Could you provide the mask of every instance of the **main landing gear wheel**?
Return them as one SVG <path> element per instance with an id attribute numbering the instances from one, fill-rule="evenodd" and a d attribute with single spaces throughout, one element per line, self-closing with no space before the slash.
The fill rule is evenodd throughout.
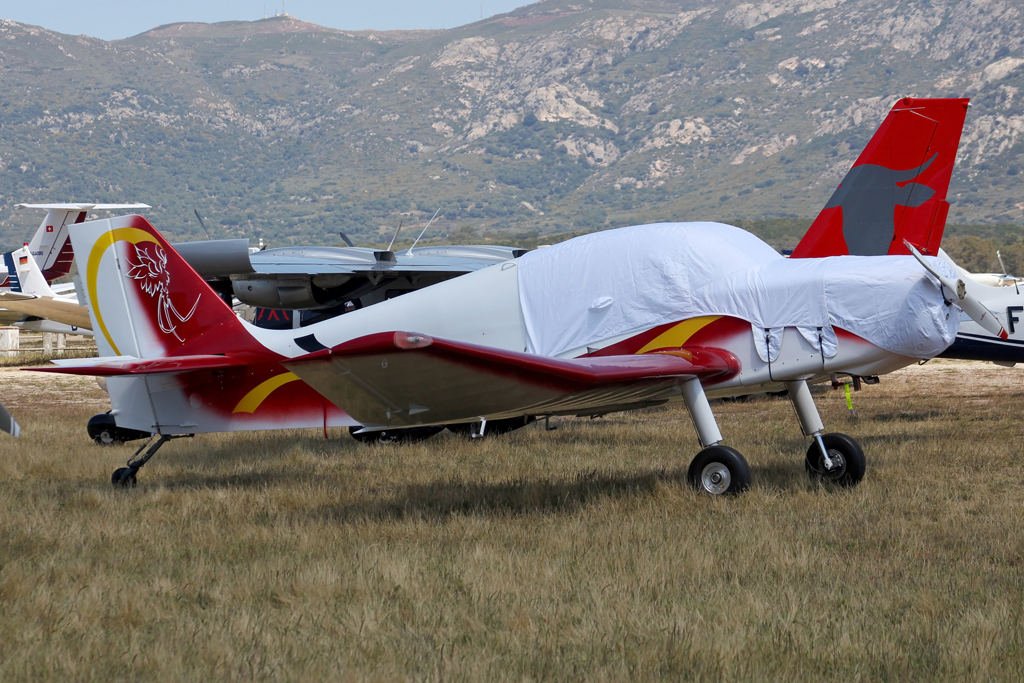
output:
<path id="1" fill-rule="evenodd" d="M 857 485 L 863 478 L 866 468 L 866 459 L 860 446 L 852 437 L 839 433 L 823 434 L 821 438 L 827 450 L 833 466 L 830 470 L 825 467 L 824 458 L 816 439 L 812 442 L 806 454 L 805 467 L 812 480 L 825 481 L 841 486 L 850 487 Z"/>
<path id="2" fill-rule="evenodd" d="M 744 457 L 736 450 L 726 446 L 718 445 L 708 447 L 699 452 L 690 465 L 688 471 L 688 482 L 697 489 L 711 495 L 736 495 L 749 488 L 751 477 L 750 468 Z"/>

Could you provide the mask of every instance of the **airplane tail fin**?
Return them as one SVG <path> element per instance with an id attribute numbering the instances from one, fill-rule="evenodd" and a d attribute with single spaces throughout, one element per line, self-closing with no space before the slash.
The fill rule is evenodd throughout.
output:
<path id="1" fill-rule="evenodd" d="M 132 356 L 138 358 L 205 355 L 238 352 L 259 346 L 230 308 L 189 265 L 145 218 L 137 214 L 76 224 L 70 234 L 79 265 L 80 278 L 90 305 L 90 314 L 100 356 Z"/>
<path id="2" fill-rule="evenodd" d="M 59 204 L 19 204 L 20 207 L 47 210 L 46 215 L 29 243 L 30 250 L 46 280 L 51 281 L 68 273 L 73 259 L 73 254 L 67 226 L 84 222 L 90 210 L 106 210 L 149 208 L 146 204 L 117 204 L 61 203 Z"/>
<path id="3" fill-rule="evenodd" d="M 26 245 L 19 249 L 4 254 L 4 258 L 7 268 L 10 288 L 12 292 L 28 294 L 39 297 L 52 297 L 56 296 L 54 292 L 40 270 L 37 263 L 30 253 L 30 247 Z"/>
<path id="4" fill-rule="evenodd" d="M 851 254 L 860 255 L 908 254 L 904 240 L 918 246 L 922 252 L 934 255 L 938 252 L 949 207 L 946 197 L 968 105 L 967 98 L 903 98 L 896 103 L 792 254 L 794 258 L 820 257 Z"/>

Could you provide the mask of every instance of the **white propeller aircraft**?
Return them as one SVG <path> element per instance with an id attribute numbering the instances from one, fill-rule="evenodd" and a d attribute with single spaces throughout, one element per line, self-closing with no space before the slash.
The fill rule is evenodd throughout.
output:
<path id="1" fill-rule="evenodd" d="M 960 314 L 946 299 L 940 279 L 954 281 L 956 273 L 940 258 L 922 257 L 929 270 L 904 255 L 819 257 L 822 243 L 835 250 L 836 240 L 815 232 L 800 258 L 786 259 L 748 232 L 719 223 L 669 223 L 612 230 L 579 238 L 299 330 L 265 330 L 242 322 L 143 217 L 128 216 L 80 224 L 71 231 L 101 358 L 58 361 L 59 366 L 39 370 L 106 377 L 117 426 L 155 433 L 161 437 L 112 475 L 114 484 L 134 485 L 137 472 L 170 438 L 202 432 L 358 423 L 366 430 L 476 422 L 480 434 L 495 420 L 552 415 L 594 415 L 681 400 L 690 411 L 702 449 L 689 465 L 689 481 L 709 494 L 735 494 L 750 485 L 750 468 L 742 455 L 726 445 L 707 399 L 788 388 L 804 434 L 811 438 L 805 462 L 811 476 L 850 486 L 863 478 L 866 462 L 860 446 L 850 436 L 826 433 L 807 384 L 843 375 L 878 375 L 936 355 L 953 342 Z M 904 100 L 898 102 L 845 181 L 845 197 L 867 185 L 894 197 L 893 244 L 908 238 L 926 248 L 941 210 L 966 109 L 966 100 Z M 840 212 L 850 207 L 841 195 L 833 206 Z M 974 310 L 969 292 L 959 302 Z"/>

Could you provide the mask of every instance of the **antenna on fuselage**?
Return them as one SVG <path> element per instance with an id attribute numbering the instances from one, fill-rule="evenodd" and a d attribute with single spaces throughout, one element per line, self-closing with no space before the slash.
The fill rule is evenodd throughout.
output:
<path id="1" fill-rule="evenodd" d="M 392 248 L 398 235 L 399 234 L 403 224 L 403 220 L 400 220 L 400 223 L 391 241 L 388 246 L 387 250 L 388 252 L 392 251 Z"/>
<path id="2" fill-rule="evenodd" d="M 433 216 L 428 222 L 424 228 L 410 247 L 407 252 L 407 256 L 412 256 L 412 250 L 440 212 L 440 206 Z"/>
<path id="3" fill-rule="evenodd" d="M 339 232 L 341 239 L 350 247 L 354 247 L 355 245 L 350 239 L 343 231 Z"/>

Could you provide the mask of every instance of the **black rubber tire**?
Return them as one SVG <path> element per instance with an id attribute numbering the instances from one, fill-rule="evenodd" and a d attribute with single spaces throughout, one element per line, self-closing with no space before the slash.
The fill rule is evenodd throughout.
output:
<path id="1" fill-rule="evenodd" d="M 748 489 L 751 481 L 751 474 L 749 465 L 743 456 L 736 450 L 726 446 L 716 445 L 704 449 L 695 456 L 688 469 L 688 480 L 693 487 L 709 495 L 736 495 Z M 724 483 L 713 481 L 716 475 L 725 479 Z"/>
<path id="2" fill-rule="evenodd" d="M 841 460 L 839 466 L 830 471 L 825 470 L 822 454 L 816 440 L 812 441 L 805 458 L 805 467 L 812 480 L 832 483 L 839 486 L 850 487 L 855 486 L 863 479 L 866 469 L 866 458 L 859 444 L 852 438 L 842 433 L 829 433 L 821 437 L 830 457 L 834 463 L 837 459 Z"/>
<path id="3" fill-rule="evenodd" d="M 350 435 L 360 443 L 375 444 L 414 443 L 431 437 L 445 429 L 443 425 L 421 427 L 397 428 L 373 432 L 357 433 L 362 427 L 357 426 L 349 427 Z"/>
<path id="4" fill-rule="evenodd" d="M 128 488 L 129 487 L 134 488 L 137 483 L 136 471 L 134 471 L 130 468 L 126 467 L 122 467 L 115 470 L 112 475 L 111 480 L 112 485 Z"/>

